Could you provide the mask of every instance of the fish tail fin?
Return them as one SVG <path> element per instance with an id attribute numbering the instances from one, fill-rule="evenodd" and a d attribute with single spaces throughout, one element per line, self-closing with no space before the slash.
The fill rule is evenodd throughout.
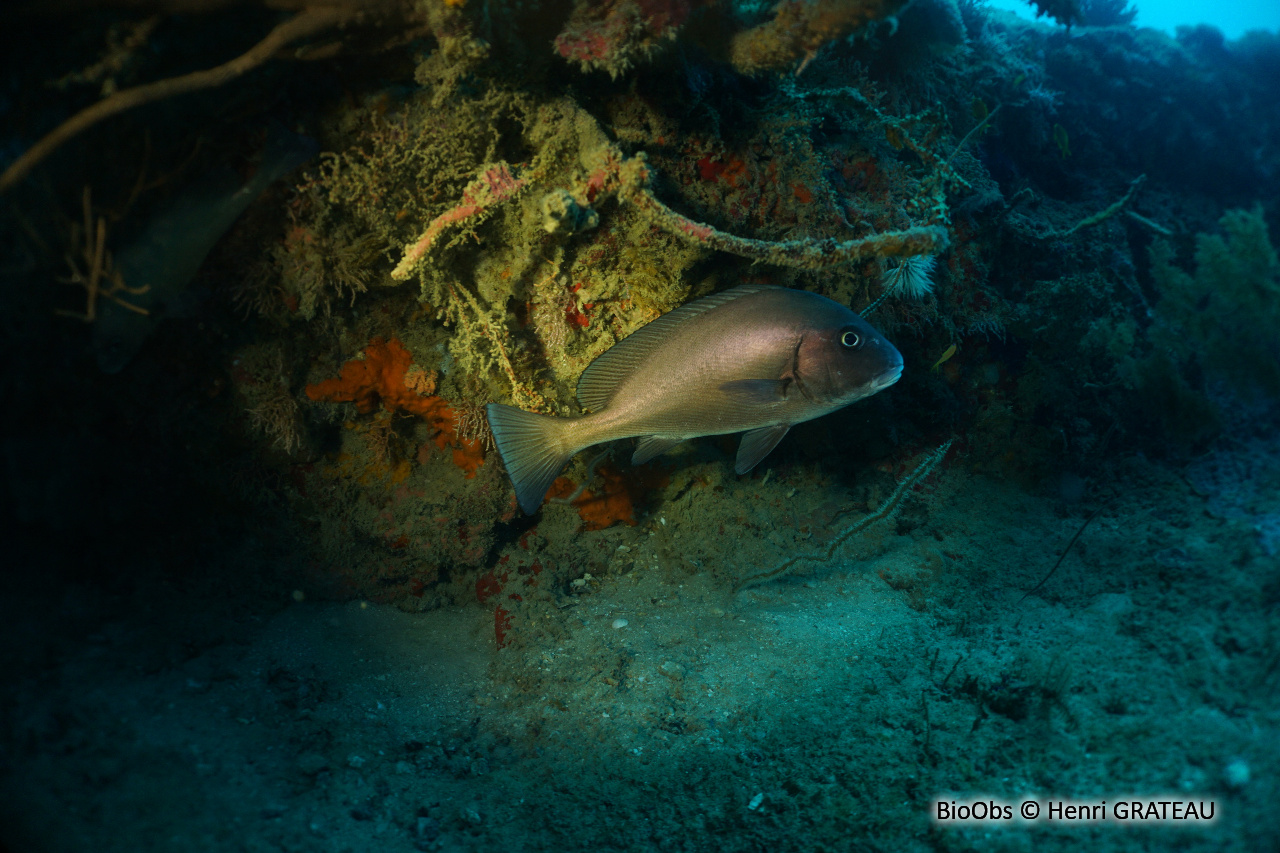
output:
<path id="1" fill-rule="evenodd" d="M 492 403 L 487 406 L 488 420 L 499 452 L 515 488 L 517 500 L 524 512 L 531 515 L 537 512 L 553 482 L 580 447 L 568 447 L 565 440 L 566 426 L 571 420 L 526 411 L 507 405 Z"/>

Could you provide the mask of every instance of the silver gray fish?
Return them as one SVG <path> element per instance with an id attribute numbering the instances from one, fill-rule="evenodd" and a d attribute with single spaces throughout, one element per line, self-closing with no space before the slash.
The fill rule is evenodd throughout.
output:
<path id="1" fill-rule="evenodd" d="M 148 313 L 140 314 L 104 299 L 93 329 L 93 345 L 99 368 L 111 375 L 122 370 L 139 351 L 161 319 L 178 314 L 186 290 L 210 251 L 249 205 L 273 182 L 312 158 L 317 148 L 315 141 L 274 126 L 268 130 L 267 144 L 253 177 L 247 183 L 226 166 L 202 178 L 153 216 L 137 239 L 117 254 L 115 265 L 127 286 L 146 289 L 139 295 L 129 297 L 130 302 Z"/>
<path id="2" fill-rule="evenodd" d="M 688 438 L 745 431 L 734 466 L 738 475 L 750 471 L 779 443 L 792 425 L 830 413 L 892 385 L 901 376 L 903 361 L 897 349 L 856 313 L 825 297 L 799 290 L 749 284 L 694 301 L 651 322 L 595 359 L 581 375 L 576 392 L 581 406 L 594 414 L 569 418 L 542 415 L 495 403 L 487 407 L 489 423 L 523 511 L 536 513 L 553 481 L 576 453 L 595 444 L 630 437 L 641 437 L 631 463 L 642 464 Z"/>

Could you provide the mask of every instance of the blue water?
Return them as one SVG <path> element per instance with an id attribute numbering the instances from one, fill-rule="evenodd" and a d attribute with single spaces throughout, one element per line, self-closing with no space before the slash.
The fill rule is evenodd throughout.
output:
<path id="1" fill-rule="evenodd" d="M 1250 30 L 1267 30 L 1273 32 L 1280 30 L 1280 4 L 1270 0 L 1221 0 L 1217 2 L 1202 0 L 1142 0 L 1129 4 L 1137 9 L 1136 26 L 1160 29 L 1172 35 L 1179 26 L 1191 26 L 1206 24 L 1220 29 L 1227 38 L 1237 38 Z M 1025 0 L 987 0 L 989 7 L 1011 11 L 1028 18 L 1034 18 L 1034 9 Z"/>

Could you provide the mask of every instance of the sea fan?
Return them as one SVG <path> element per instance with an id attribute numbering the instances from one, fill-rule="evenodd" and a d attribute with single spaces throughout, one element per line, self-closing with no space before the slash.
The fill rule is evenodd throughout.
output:
<path id="1" fill-rule="evenodd" d="M 882 282 L 885 294 L 920 300 L 933 290 L 931 276 L 936 264 L 936 258 L 931 255 L 921 255 L 904 259 L 895 267 L 886 272 Z"/>

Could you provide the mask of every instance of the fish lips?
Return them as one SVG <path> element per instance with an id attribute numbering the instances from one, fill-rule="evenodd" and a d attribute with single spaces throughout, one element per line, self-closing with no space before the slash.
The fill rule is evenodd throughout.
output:
<path id="1" fill-rule="evenodd" d="M 898 362 L 897 364 L 884 371 L 873 380 L 870 384 L 871 393 L 875 393 L 896 383 L 900 378 L 904 369 L 902 363 Z"/>
<path id="2" fill-rule="evenodd" d="M 900 378 L 903 371 L 903 365 L 899 362 L 882 371 L 844 395 L 836 404 L 836 409 L 867 398 L 896 383 Z"/>

